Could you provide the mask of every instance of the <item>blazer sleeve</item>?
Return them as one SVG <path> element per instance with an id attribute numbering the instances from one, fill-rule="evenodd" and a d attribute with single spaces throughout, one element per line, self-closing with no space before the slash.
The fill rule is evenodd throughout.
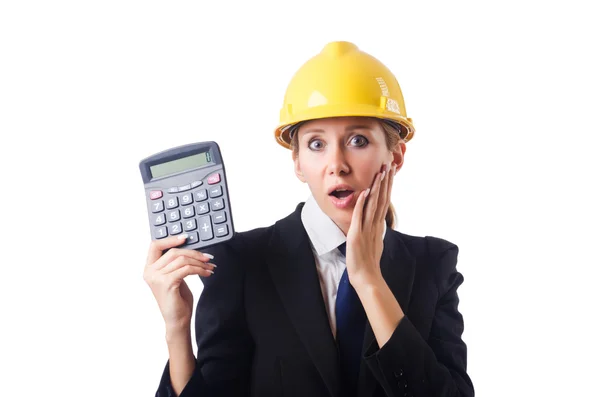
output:
<path id="1" fill-rule="evenodd" d="M 233 239 L 215 246 L 204 249 L 202 252 L 213 254 L 214 258 L 212 262 L 218 266 L 210 277 L 201 277 L 203 288 L 196 308 L 195 319 L 195 334 L 198 348 L 194 373 L 182 391 L 180 397 L 244 396 L 249 395 L 249 380 L 253 347 L 252 339 L 246 324 L 244 304 L 244 264 L 242 236 L 236 233 Z M 169 362 L 167 360 L 155 397 L 176 397 L 170 382 Z"/>
<path id="2" fill-rule="evenodd" d="M 459 300 L 457 290 L 463 281 L 463 277 L 456 269 L 458 250 L 456 245 L 438 238 L 426 237 L 428 241 L 428 256 L 436 272 L 436 281 L 438 288 L 438 297 L 431 330 L 426 341 L 405 315 L 388 341 L 380 350 L 375 341 L 365 353 L 365 361 L 388 396 L 431 396 L 448 397 L 452 396 L 469 397 L 475 396 L 472 382 L 466 371 L 467 351 L 466 345 L 461 338 L 464 328 L 463 318 L 458 309 Z"/>

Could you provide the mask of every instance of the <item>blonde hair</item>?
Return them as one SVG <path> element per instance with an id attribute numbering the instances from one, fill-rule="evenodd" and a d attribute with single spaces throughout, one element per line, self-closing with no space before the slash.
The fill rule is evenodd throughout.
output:
<path id="1" fill-rule="evenodd" d="M 391 123 L 385 122 L 379 119 L 376 119 L 384 132 L 386 141 L 386 146 L 389 151 L 392 151 L 403 139 L 406 134 L 406 130 L 402 126 Z M 391 201 L 385 217 L 386 225 L 393 229 L 396 227 L 396 211 Z M 293 133 L 290 144 L 294 158 L 297 158 L 299 151 L 298 133 Z M 295 128 L 295 132 L 297 132 L 298 128 Z"/>

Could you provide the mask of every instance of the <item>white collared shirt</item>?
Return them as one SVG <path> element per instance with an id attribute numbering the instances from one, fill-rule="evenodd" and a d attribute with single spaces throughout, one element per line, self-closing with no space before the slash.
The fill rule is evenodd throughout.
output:
<path id="1" fill-rule="evenodd" d="M 334 338 L 336 337 L 336 323 L 335 308 L 338 285 L 346 267 L 345 257 L 337 248 L 346 241 L 346 237 L 342 231 L 321 209 L 312 195 L 306 201 L 301 212 L 301 219 L 310 241 L 318 272 L 321 289 Z M 384 224 L 384 231 L 382 237 L 384 239 L 387 227 Z"/>

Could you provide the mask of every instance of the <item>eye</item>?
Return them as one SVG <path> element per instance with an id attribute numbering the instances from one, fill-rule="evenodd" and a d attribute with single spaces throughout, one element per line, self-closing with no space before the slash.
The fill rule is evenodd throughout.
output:
<path id="1" fill-rule="evenodd" d="M 308 145 L 311 150 L 319 150 L 322 146 L 322 144 L 320 140 L 318 139 L 314 139 L 310 141 Z M 321 143 L 321 147 L 317 146 L 314 145 L 315 141 L 317 143 Z"/>
<path id="2" fill-rule="evenodd" d="M 352 138 L 351 142 L 356 142 L 358 139 L 358 141 L 360 144 L 356 146 L 362 147 L 366 146 L 368 144 L 368 140 L 363 136 L 361 135 L 357 135 Z"/>

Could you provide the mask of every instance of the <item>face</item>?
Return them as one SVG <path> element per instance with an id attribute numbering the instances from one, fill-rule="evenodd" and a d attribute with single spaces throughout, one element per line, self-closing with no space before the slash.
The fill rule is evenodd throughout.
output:
<path id="1" fill-rule="evenodd" d="M 376 174 L 383 170 L 383 165 L 394 163 L 400 169 L 406 148 L 403 142 L 399 143 L 396 148 L 389 150 L 386 145 L 385 132 L 377 120 L 363 117 L 337 117 L 309 121 L 301 125 L 297 132 L 299 145 L 298 157 L 294 158 L 296 176 L 303 182 L 307 183 L 313 196 L 321 208 L 340 228 L 346 235 L 350 225 L 353 211 L 358 195 L 364 190 L 372 186 Z M 332 191 L 346 188 L 346 192 Z"/>

